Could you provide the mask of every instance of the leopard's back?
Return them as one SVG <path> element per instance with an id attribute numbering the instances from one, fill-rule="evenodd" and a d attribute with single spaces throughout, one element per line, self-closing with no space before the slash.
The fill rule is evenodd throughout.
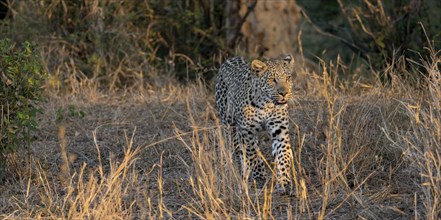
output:
<path id="1" fill-rule="evenodd" d="M 239 103 L 238 102 L 244 94 L 244 87 L 248 82 L 250 74 L 250 63 L 242 57 L 233 57 L 224 62 L 221 66 L 218 73 L 215 91 L 216 91 L 216 102 L 223 124 L 233 125 L 234 123 L 233 117 L 235 108 Z"/>

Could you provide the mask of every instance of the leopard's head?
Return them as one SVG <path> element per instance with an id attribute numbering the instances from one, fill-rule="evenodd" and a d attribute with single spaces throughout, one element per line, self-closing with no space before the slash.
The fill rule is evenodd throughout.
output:
<path id="1" fill-rule="evenodd" d="M 266 96 L 272 100 L 274 104 L 279 105 L 285 105 L 292 96 L 292 82 L 293 72 L 294 60 L 290 54 L 280 59 L 269 60 L 263 62 L 256 59 L 251 62 L 251 71 L 258 76 L 260 88 L 263 93 L 262 95 Z"/>

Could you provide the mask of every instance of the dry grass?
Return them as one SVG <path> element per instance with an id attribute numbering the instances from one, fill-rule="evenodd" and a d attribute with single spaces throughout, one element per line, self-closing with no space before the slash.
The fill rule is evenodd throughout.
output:
<path id="1" fill-rule="evenodd" d="M 441 215 L 441 138 L 440 89 L 439 54 L 433 53 L 433 60 L 422 63 L 431 77 L 427 87 L 416 91 L 401 81 L 395 69 L 393 86 L 383 87 L 380 83 L 367 85 L 354 83 L 346 88 L 332 76 L 338 71 L 338 66 L 329 66 L 320 74 L 299 71 L 296 84 L 297 91 L 302 91 L 291 105 L 291 127 L 295 157 L 294 172 L 296 193 L 294 197 L 282 196 L 273 192 L 273 181 L 261 190 L 243 181 L 231 157 L 229 136 L 222 130 L 213 107 L 213 92 L 202 83 L 183 86 L 172 82 L 127 93 L 104 93 L 89 85 L 79 85 L 76 93 L 61 95 L 50 95 L 40 119 L 41 129 L 35 135 L 30 166 L 17 155 L 12 160 L 11 176 L 1 187 L 0 217 L 4 219 L 43 218 L 96 219 L 157 219 L 168 218 L 229 219 L 355 219 L 439 219 Z M 66 114 L 61 120 L 56 120 L 57 110 L 71 105 L 85 113 L 84 117 Z M 263 141 L 264 156 L 269 159 L 269 144 Z"/>
<path id="2" fill-rule="evenodd" d="M 44 114 L 39 116 L 40 131 L 35 132 L 30 161 L 21 156 L 24 152 L 9 155 L 9 178 L 1 185 L 0 218 L 5 219 L 188 219 L 441 219 L 441 95 L 440 54 L 432 49 L 430 58 L 413 62 L 429 74 L 418 90 L 400 77 L 404 75 L 416 75 L 416 68 L 405 66 L 402 59 L 398 59 L 386 70 L 392 77 L 392 83 L 386 87 L 375 77 L 366 80 L 355 73 L 351 79 L 338 80 L 336 76 L 345 68 L 338 59 L 336 64 L 322 64 L 321 72 L 310 72 L 299 66 L 295 86 L 297 93 L 296 100 L 290 103 L 292 145 L 295 160 L 293 173 L 295 189 L 295 196 L 281 196 L 273 191 L 274 181 L 259 189 L 244 181 L 232 159 L 229 136 L 220 124 L 214 106 L 213 85 L 203 83 L 179 84 L 169 71 L 156 69 L 152 64 L 157 58 L 153 52 L 147 53 L 152 40 L 157 40 L 149 31 L 118 19 L 113 20 L 106 31 L 96 29 L 103 18 L 100 14 L 106 7 L 93 3 L 82 9 L 91 28 L 80 36 L 95 39 L 108 39 L 97 55 L 91 50 L 86 58 L 80 56 L 88 47 L 83 40 L 65 40 L 60 32 L 45 31 L 50 26 L 52 7 L 62 7 L 62 1 L 30 2 L 34 10 L 19 10 L 13 25 L 1 27 L 11 29 L 10 35 L 20 39 L 31 38 L 40 43 L 43 60 L 51 75 L 46 88 L 48 98 L 44 105 Z M 40 33 L 17 34 L 12 31 L 36 24 L 47 24 L 39 29 Z M 261 150 L 271 166 L 270 147 L 267 135 L 263 134 Z M 122 18 L 130 15 L 130 7 L 119 12 Z M 84 111 L 84 118 L 74 112 Z M 117 5 L 121 1 L 108 1 Z M 96 70 L 83 67 L 94 66 Z"/>

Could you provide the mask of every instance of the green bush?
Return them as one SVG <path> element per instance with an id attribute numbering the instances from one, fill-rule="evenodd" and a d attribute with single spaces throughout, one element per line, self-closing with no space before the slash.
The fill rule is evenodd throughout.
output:
<path id="1" fill-rule="evenodd" d="M 37 128 L 36 114 L 40 111 L 38 104 L 42 97 L 43 90 L 41 88 L 46 75 L 38 55 L 35 52 L 33 45 L 28 42 L 23 43 L 21 47 L 17 47 L 10 39 L 2 39 L 0 42 L 0 105 L 1 112 L 0 125 L 0 180 L 4 174 L 6 154 L 16 151 L 21 146 L 30 146 L 31 138 L 30 132 Z"/>

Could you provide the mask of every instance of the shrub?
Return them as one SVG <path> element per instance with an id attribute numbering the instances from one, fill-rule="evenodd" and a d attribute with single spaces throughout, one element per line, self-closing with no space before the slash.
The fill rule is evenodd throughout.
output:
<path id="1" fill-rule="evenodd" d="M 31 139 L 30 132 L 37 128 L 36 114 L 40 111 L 38 107 L 38 103 L 41 99 L 43 90 L 41 89 L 43 81 L 46 75 L 39 58 L 35 52 L 34 47 L 31 43 L 27 42 L 18 47 L 9 39 L 2 39 L 0 42 L 0 105 L 1 112 L 0 125 L 0 180 L 4 176 L 6 163 L 4 158 L 7 154 L 15 151 L 24 144 L 29 150 Z"/>

